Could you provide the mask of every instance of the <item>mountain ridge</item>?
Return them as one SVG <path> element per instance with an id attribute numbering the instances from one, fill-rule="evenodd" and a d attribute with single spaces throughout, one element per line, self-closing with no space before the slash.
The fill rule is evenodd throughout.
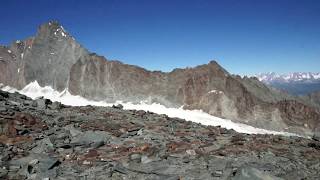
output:
<path id="1" fill-rule="evenodd" d="M 281 131 L 287 130 L 304 134 L 312 134 L 315 129 L 320 126 L 319 109 L 310 102 L 278 92 L 266 86 L 255 78 L 249 78 L 232 75 L 228 72 L 215 61 L 211 61 L 207 64 L 185 69 L 177 68 L 170 72 L 150 71 L 137 66 L 125 64 L 119 61 L 110 61 L 104 57 L 88 51 L 66 32 L 58 22 L 51 21 L 40 26 L 36 36 L 20 42 L 21 48 L 16 43 L 8 48 L 0 48 L 0 57 L 6 60 L 0 63 L 0 68 L 4 73 L 0 78 L 0 82 L 20 89 L 36 79 L 41 86 L 50 86 L 59 91 L 67 88 L 72 94 L 82 96 L 88 99 L 114 101 L 118 100 L 136 102 L 146 99 L 149 103 L 156 102 L 169 107 L 183 107 L 187 109 L 201 109 L 212 115 L 229 119 L 262 128 Z M 297 108 L 302 107 L 308 110 L 304 112 L 299 112 L 294 117 L 287 113 L 289 107 Z M 11 55 L 8 50 L 12 51 Z"/>
<path id="2" fill-rule="evenodd" d="M 266 83 L 270 83 L 275 81 L 290 82 L 306 81 L 311 80 L 309 81 L 315 80 L 320 81 L 320 72 L 295 72 L 279 74 L 274 72 L 271 72 L 267 73 L 262 73 L 255 75 L 260 81 L 262 81 Z"/>

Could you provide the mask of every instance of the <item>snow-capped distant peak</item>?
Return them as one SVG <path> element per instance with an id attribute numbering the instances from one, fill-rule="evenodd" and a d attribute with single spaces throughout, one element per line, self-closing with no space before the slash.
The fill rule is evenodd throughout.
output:
<path id="1" fill-rule="evenodd" d="M 320 80 L 320 73 L 302 72 L 296 72 L 285 74 L 279 74 L 272 72 L 268 72 L 270 73 L 262 73 L 255 76 L 260 80 L 260 81 L 268 83 L 275 82 L 294 82 L 305 81 L 309 81 Z"/>

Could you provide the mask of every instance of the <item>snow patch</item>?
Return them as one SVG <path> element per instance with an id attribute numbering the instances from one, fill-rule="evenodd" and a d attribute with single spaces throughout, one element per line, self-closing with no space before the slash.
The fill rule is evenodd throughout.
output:
<path id="1" fill-rule="evenodd" d="M 21 53 L 21 59 L 23 59 L 24 55 L 24 53 Z"/>
<path id="2" fill-rule="evenodd" d="M 212 90 L 207 93 L 209 94 L 213 93 L 216 94 L 223 94 L 223 91 L 216 90 Z"/>
<path id="3" fill-rule="evenodd" d="M 61 32 L 61 34 L 64 38 L 65 37 L 67 36 L 65 32 L 65 31 L 61 25 L 59 29 L 58 27 L 54 33 L 54 35 L 57 35 L 58 32 Z"/>
<path id="4" fill-rule="evenodd" d="M 316 73 L 318 74 L 314 74 L 313 77 L 315 79 L 320 79 L 320 73 Z"/>
<path id="5" fill-rule="evenodd" d="M 130 109 L 141 110 L 148 111 L 160 114 L 165 114 L 171 117 L 175 117 L 185 119 L 185 120 L 203 124 L 203 125 L 220 126 L 227 129 L 233 129 L 238 132 L 242 133 L 255 134 L 272 134 L 290 136 L 298 136 L 292 133 L 272 131 L 253 127 L 245 124 L 237 123 L 231 121 L 231 120 L 219 118 L 208 114 L 200 110 L 185 110 L 181 108 L 169 108 L 157 103 L 149 104 L 142 101 L 138 104 L 133 104 L 135 103 L 117 101 L 115 104 L 119 103 L 123 105 L 125 109 L 129 110 Z M 110 103 L 103 101 L 92 101 L 84 98 L 80 96 L 71 95 L 67 89 L 61 92 L 55 90 L 49 86 L 41 87 L 36 80 L 27 85 L 22 90 L 18 90 L 14 88 L 6 86 L 1 89 L 9 92 L 18 92 L 34 99 L 38 97 L 42 96 L 53 101 L 58 101 L 64 104 L 74 106 L 84 106 L 88 105 L 101 106 L 111 106 L 115 103 Z"/>
<path id="6" fill-rule="evenodd" d="M 8 53 L 12 53 L 12 51 L 11 50 L 7 50 Z"/>
<path id="7" fill-rule="evenodd" d="M 20 68 L 18 68 L 17 70 L 18 74 L 20 72 Z"/>

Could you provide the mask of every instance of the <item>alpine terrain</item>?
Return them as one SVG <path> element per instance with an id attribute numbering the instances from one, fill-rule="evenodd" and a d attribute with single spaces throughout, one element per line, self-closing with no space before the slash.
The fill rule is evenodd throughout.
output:
<path id="1" fill-rule="evenodd" d="M 117 101 L 137 103 L 143 101 L 149 103 L 159 103 L 167 107 L 180 108 L 195 110 L 199 109 L 214 116 L 230 119 L 236 122 L 244 123 L 256 127 L 271 130 L 292 132 L 302 135 L 312 136 L 320 127 L 320 114 L 318 101 L 311 101 L 307 98 L 302 99 L 268 87 L 256 78 L 241 77 L 228 72 L 215 61 L 192 68 L 176 69 L 168 73 L 157 71 L 149 71 L 137 66 L 124 64 L 119 61 L 110 60 L 89 51 L 82 46 L 56 21 L 51 21 L 40 26 L 35 36 L 22 40 L 15 41 L 9 46 L 0 46 L 0 81 L 3 85 L 21 89 L 30 83 L 36 81 L 43 87 L 49 86 L 58 91 L 66 90 L 73 95 L 78 95 L 91 100 L 113 102 Z"/>
<path id="2" fill-rule="evenodd" d="M 230 179 L 234 180 L 251 179 L 318 179 L 320 175 L 320 96 L 317 92 L 304 96 L 296 96 L 266 85 L 255 77 L 241 77 L 230 73 L 213 60 L 206 64 L 184 69 L 175 69 L 171 72 L 149 71 L 143 68 L 108 59 L 91 52 L 78 43 L 57 21 L 51 21 L 40 26 L 35 36 L 22 40 L 16 40 L 9 46 L 0 46 L 0 179 L 128 179 Z"/>

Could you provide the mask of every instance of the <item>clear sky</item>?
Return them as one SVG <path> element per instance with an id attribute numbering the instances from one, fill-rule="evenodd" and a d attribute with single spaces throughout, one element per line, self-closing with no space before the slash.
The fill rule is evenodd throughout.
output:
<path id="1" fill-rule="evenodd" d="M 215 59 L 230 72 L 236 74 L 252 74 L 272 71 L 282 73 L 297 71 L 303 71 L 320 72 L 320 0 L 211 0 L 92 0 L 88 1 L 78 0 L 1 0 L 0 5 L 1 20 L 0 27 L 0 44 L 8 44 L 15 39 L 22 39 L 34 35 L 39 25 L 52 19 L 57 20 L 83 45 L 91 51 L 103 55 L 108 59 L 116 59 L 128 64 L 135 64 L 151 70 L 169 71 L 177 67 L 190 67 L 208 62 Z"/>

